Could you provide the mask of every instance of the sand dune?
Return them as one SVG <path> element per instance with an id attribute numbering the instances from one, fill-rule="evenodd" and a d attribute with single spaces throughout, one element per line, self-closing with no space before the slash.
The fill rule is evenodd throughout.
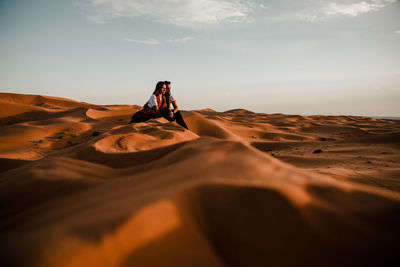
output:
<path id="1" fill-rule="evenodd" d="M 1 266 L 338 266 L 395 266 L 399 264 L 398 245 L 400 214 L 400 122 L 352 116 L 307 116 L 276 114 L 261 114 L 241 109 L 219 112 L 209 109 L 182 112 L 190 131 L 161 118 L 128 126 L 130 115 L 141 107 L 125 105 L 101 106 L 54 97 L 10 94 L 0 94 L 0 230 Z"/>

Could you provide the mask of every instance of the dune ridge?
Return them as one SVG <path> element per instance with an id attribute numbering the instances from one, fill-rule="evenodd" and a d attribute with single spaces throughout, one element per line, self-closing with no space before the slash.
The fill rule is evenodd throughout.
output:
<path id="1" fill-rule="evenodd" d="M 182 111 L 190 131 L 161 118 L 128 126 L 129 116 L 141 107 L 126 105 L 94 105 L 61 98 L 1 93 L 0 98 L 0 214 L 0 246 L 3 252 L 0 261 L 1 266 L 310 266 L 395 266 L 399 263 L 398 244 L 400 213 L 400 122 L 362 117 L 342 116 L 307 116 L 277 114 L 261 114 L 241 109 L 219 112 L 210 109 Z"/>

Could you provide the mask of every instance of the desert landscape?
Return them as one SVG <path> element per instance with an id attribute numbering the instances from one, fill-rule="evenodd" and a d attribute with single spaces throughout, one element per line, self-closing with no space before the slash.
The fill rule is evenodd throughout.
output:
<path id="1" fill-rule="evenodd" d="M 399 266 L 400 206 L 400 121 L 350 116 L 308 116 L 255 113 L 242 109 L 219 112 L 210 109 L 182 111 L 189 131 L 162 118 L 129 125 L 130 116 L 141 108 L 135 105 L 96 105 L 57 97 L 0 93 L 0 206 L 1 266 L 314 266 Z"/>

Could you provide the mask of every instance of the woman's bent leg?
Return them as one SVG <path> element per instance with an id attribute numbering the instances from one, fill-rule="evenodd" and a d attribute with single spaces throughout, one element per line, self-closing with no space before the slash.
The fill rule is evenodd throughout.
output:
<path id="1" fill-rule="evenodd" d="M 144 122 L 151 119 L 159 117 L 159 115 L 155 113 L 146 111 L 147 110 L 141 110 L 133 114 L 133 115 L 129 124 L 133 123 Z"/>

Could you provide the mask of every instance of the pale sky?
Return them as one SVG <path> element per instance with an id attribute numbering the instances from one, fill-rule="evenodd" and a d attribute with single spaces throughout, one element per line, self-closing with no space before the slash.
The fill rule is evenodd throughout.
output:
<path id="1" fill-rule="evenodd" d="M 172 80 L 173 93 L 180 107 L 187 110 L 210 108 L 220 111 L 237 108 L 266 113 L 390 116 L 400 116 L 400 2 L 395 0 L 341 0 L 331 1 L 309 0 L 151 0 L 0 0 L 0 92 L 8 92 L 57 96 L 98 104 L 133 104 L 142 105 L 147 101 L 159 80 Z"/>

